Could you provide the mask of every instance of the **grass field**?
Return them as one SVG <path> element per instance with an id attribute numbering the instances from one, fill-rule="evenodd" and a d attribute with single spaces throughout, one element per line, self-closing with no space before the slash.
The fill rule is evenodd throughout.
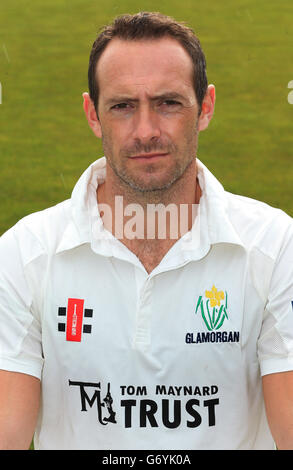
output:
<path id="1" fill-rule="evenodd" d="M 161 11 L 189 23 L 198 34 L 206 54 L 209 83 L 215 84 L 217 96 L 215 116 L 208 130 L 200 135 L 198 156 L 220 180 L 227 190 L 259 199 L 283 209 L 293 216 L 293 162 L 293 106 L 288 103 L 288 84 L 293 78 L 293 41 L 292 30 L 293 8 L 292 0 L 229 0 L 225 1 L 163 0 L 159 3 L 154 1 L 82 0 L 3 0 L 0 7 L 0 80 L 2 87 L 2 102 L 0 106 L 0 161 L 1 167 L 0 234 L 28 213 L 42 209 L 69 197 L 76 181 L 88 164 L 103 154 L 101 146 L 89 129 L 82 110 L 82 92 L 87 90 L 87 68 L 90 49 L 99 28 L 118 14 L 143 10 Z"/>

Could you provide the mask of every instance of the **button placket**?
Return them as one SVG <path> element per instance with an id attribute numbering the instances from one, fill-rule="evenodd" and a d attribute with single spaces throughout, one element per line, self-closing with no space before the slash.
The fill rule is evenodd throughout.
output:
<path id="1" fill-rule="evenodd" d="M 150 344 L 151 332 L 151 316 L 152 314 L 151 309 L 152 293 L 154 281 L 150 278 L 147 278 L 142 287 L 139 297 L 136 315 L 136 327 L 135 334 L 133 342 L 133 347 L 145 346 Z"/>

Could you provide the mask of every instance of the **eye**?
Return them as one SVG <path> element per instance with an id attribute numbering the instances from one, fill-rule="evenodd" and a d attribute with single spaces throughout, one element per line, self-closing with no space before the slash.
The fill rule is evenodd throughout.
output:
<path id="1" fill-rule="evenodd" d="M 177 101 L 173 100 L 166 100 L 162 103 L 165 104 L 168 106 L 172 106 L 179 105 L 181 104 Z"/>
<path id="2" fill-rule="evenodd" d="M 111 109 L 116 110 L 124 110 L 129 108 L 131 106 L 127 103 L 119 103 L 111 107 Z"/>
<path id="3" fill-rule="evenodd" d="M 176 111 L 181 107 L 181 103 L 175 100 L 171 99 L 166 99 L 160 103 L 159 102 L 159 106 L 162 111 L 171 112 Z"/>

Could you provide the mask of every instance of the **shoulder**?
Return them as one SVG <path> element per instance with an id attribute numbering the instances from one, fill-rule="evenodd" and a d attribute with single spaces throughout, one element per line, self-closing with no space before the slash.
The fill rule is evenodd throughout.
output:
<path id="1" fill-rule="evenodd" d="M 21 257 L 24 265 L 28 263 L 41 255 L 48 254 L 55 251 L 63 235 L 70 220 L 71 214 L 71 200 L 69 199 L 43 210 L 28 215 L 21 219 L 12 227 L 3 234 L 0 238 L 0 255 L 6 257 L 16 255 L 16 251 Z"/>
<path id="2" fill-rule="evenodd" d="M 247 197 L 233 194 L 225 192 L 227 204 L 227 211 L 231 222 L 247 249 L 256 248 L 271 258 L 275 259 L 284 243 L 293 237 L 293 219 L 281 209 L 275 208 L 263 202 Z"/>

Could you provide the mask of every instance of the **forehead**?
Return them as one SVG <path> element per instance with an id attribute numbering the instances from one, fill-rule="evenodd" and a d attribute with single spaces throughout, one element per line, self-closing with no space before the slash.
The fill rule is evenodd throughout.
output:
<path id="1" fill-rule="evenodd" d="M 168 86 L 176 91 L 179 87 L 181 90 L 193 88 L 193 66 L 191 58 L 187 52 L 179 42 L 172 38 L 165 37 L 158 39 L 151 39 L 135 41 L 116 39 L 111 40 L 102 54 L 98 62 L 96 72 L 96 79 L 98 80 L 100 97 L 113 91 L 127 92 L 134 88 L 139 90 L 143 88 L 155 93 L 160 88 Z"/>

